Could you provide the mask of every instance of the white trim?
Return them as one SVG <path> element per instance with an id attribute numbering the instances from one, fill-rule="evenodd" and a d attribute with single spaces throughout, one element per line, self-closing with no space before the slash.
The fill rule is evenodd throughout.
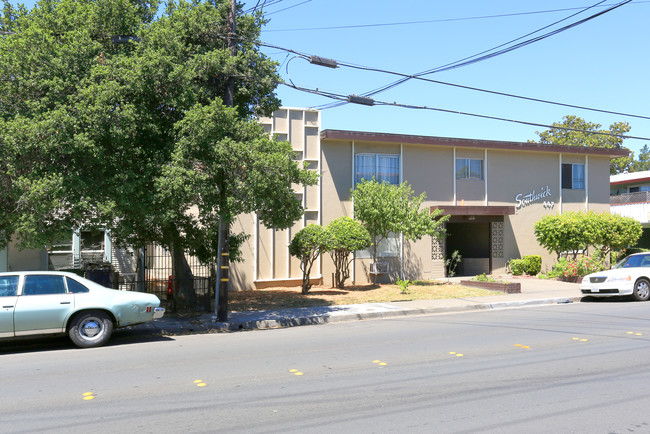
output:
<path id="1" fill-rule="evenodd" d="M 488 163 L 488 154 L 487 147 L 484 151 L 484 162 L 483 166 L 484 190 L 485 202 L 485 206 L 488 206 L 488 177 L 487 173 L 488 173 L 487 167 Z"/>
<path id="2" fill-rule="evenodd" d="M 270 264 L 271 278 L 275 278 L 275 244 L 276 232 L 275 228 L 271 228 L 270 232 L 271 238 L 271 247 Z"/>
<path id="3" fill-rule="evenodd" d="M 260 243 L 259 234 L 259 217 L 256 212 L 254 215 L 254 228 L 253 232 L 254 246 L 254 251 L 253 274 L 253 279 L 257 281 L 259 270 L 259 241 Z"/>
<path id="4" fill-rule="evenodd" d="M 404 279 L 404 239 L 403 232 L 400 232 L 400 253 L 399 251 L 400 259 L 400 273 L 401 279 Z M 400 164 L 399 168 L 400 172 L 399 177 L 399 183 L 402 184 L 403 180 L 403 159 L 404 161 L 403 154 L 403 145 L 404 144 L 400 143 Z"/>
<path id="5" fill-rule="evenodd" d="M 457 192 L 456 165 L 456 147 L 453 147 L 453 161 L 452 165 L 453 171 L 452 169 L 453 185 L 453 206 L 457 206 Z"/>
<path id="6" fill-rule="evenodd" d="M 72 245 L 73 259 L 73 263 L 71 264 L 73 268 L 77 268 L 81 264 L 80 249 L 80 230 L 74 230 L 72 236 Z"/>
<path id="7" fill-rule="evenodd" d="M 110 230 L 105 230 L 104 233 L 104 261 L 107 263 L 112 263 L 112 239 L 111 235 Z"/>
<path id="8" fill-rule="evenodd" d="M 558 202 L 559 208 L 559 214 L 562 214 L 563 197 L 562 176 L 562 155 L 563 154 L 559 153 L 559 204 Z"/>

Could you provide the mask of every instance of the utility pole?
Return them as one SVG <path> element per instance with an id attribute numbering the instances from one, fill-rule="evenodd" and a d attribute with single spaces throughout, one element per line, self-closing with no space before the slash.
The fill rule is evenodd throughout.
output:
<path id="1" fill-rule="evenodd" d="M 217 256 L 218 254 L 216 291 L 217 295 L 216 306 L 218 322 L 228 322 L 228 299 L 229 265 L 229 237 L 230 221 L 223 218 L 226 212 L 223 208 L 226 202 L 225 191 L 225 182 L 222 177 L 220 189 L 222 198 L 220 206 L 220 211 Z M 237 53 L 236 26 L 236 0 L 230 0 L 230 12 L 228 18 L 228 31 L 227 40 L 229 52 L 231 57 L 235 57 Z M 225 91 L 224 104 L 228 107 L 234 107 L 234 78 L 229 75 Z"/>

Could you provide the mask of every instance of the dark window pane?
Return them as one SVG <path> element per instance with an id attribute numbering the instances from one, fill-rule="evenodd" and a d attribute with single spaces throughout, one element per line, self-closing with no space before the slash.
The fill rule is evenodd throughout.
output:
<path id="1" fill-rule="evenodd" d="M 62 276 L 36 275 L 25 276 L 25 282 L 23 291 L 23 295 L 38 295 L 61 294 L 66 293 L 65 287 Z"/>
<path id="2" fill-rule="evenodd" d="M 69 294 L 70 293 L 87 293 L 90 291 L 87 287 L 73 279 L 69 278 L 66 278 L 67 285 Z"/>
<path id="3" fill-rule="evenodd" d="M 572 187 L 572 164 L 564 164 L 563 162 L 562 167 L 562 188 L 565 189 L 571 189 Z"/>

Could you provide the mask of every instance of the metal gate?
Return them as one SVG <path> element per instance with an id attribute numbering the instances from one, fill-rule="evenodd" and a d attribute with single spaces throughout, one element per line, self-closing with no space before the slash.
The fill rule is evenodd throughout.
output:
<path id="1" fill-rule="evenodd" d="M 115 251 L 113 264 L 119 273 L 119 289 L 145 292 L 157 295 L 163 305 L 167 308 L 173 310 L 177 308 L 174 298 L 177 294 L 174 277 L 172 273 L 172 256 L 168 250 L 158 245 L 150 244 L 143 248 L 135 250 L 125 249 Z M 202 263 L 195 257 L 186 253 L 185 258 L 187 262 L 189 271 L 186 276 L 181 276 L 181 286 L 188 285 L 193 289 L 192 296 L 184 300 L 184 308 L 200 311 L 212 311 L 215 297 L 213 265 Z"/>

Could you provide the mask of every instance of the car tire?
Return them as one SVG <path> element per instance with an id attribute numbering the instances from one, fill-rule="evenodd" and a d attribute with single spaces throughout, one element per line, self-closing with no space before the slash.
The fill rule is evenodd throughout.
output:
<path id="1" fill-rule="evenodd" d="M 68 334 L 73 343 L 77 346 L 83 348 L 97 347 L 106 343 L 111 336 L 113 329 L 113 322 L 109 315 L 101 311 L 86 311 L 78 314 L 71 320 Z"/>
<path id="2" fill-rule="evenodd" d="M 647 301 L 650 297 L 650 281 L 645 278 L 640 278 L 634 283 L 633 298 L 637 301 Z"/>

